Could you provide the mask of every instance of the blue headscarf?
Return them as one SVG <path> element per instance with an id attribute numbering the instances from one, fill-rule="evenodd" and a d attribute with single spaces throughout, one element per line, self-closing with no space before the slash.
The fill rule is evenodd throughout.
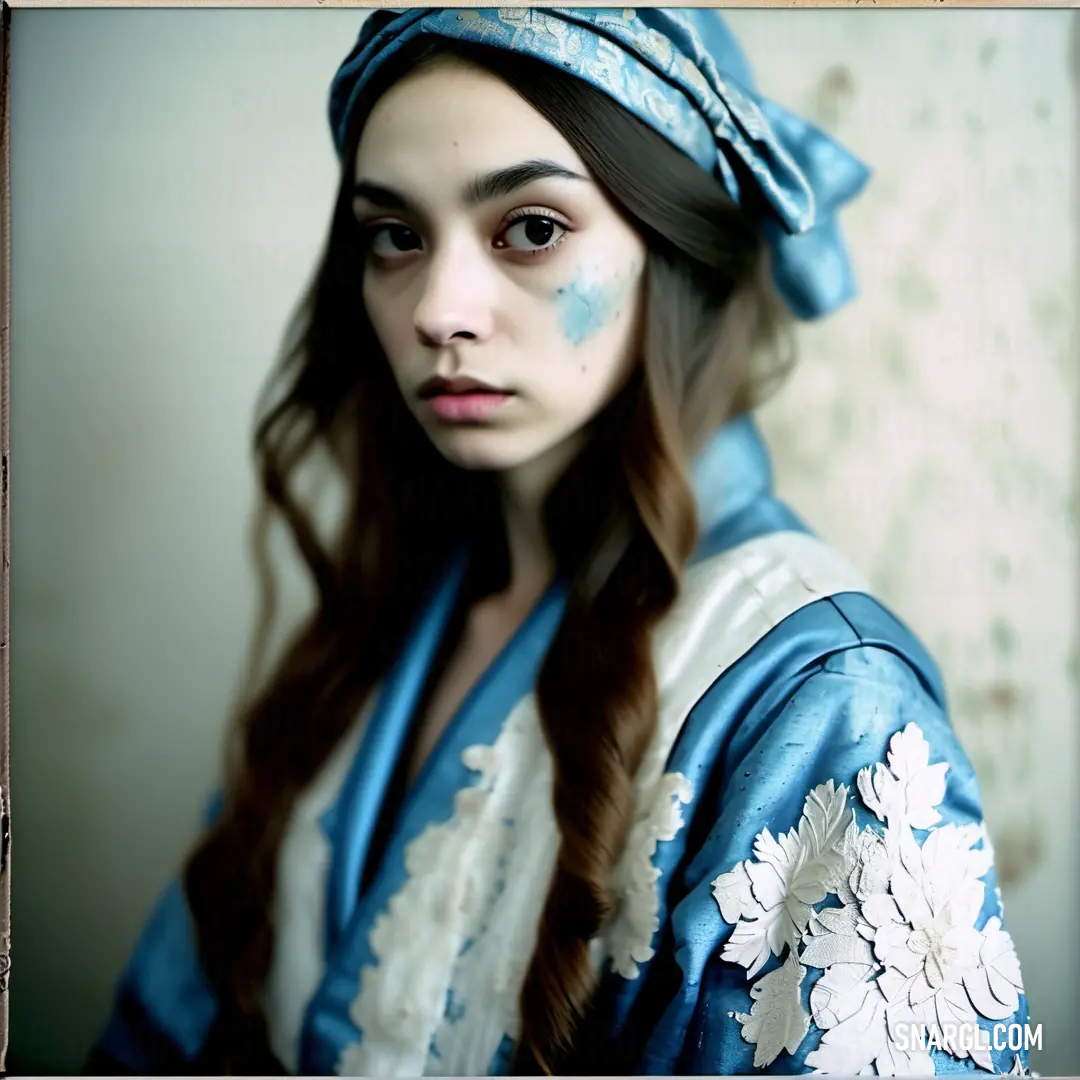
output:
<path id="1" fill-rule="evenodd" d="M 331 87 L 329 115 L 338 155 L 344 155 L 350 116 L 369 78 L 406 43 L 424 34 L 484 44 L 535 57 L 577 77 L 609 95 L 721 181 L 737 204 L 747 183 L 755 185 L 768 209 L 759 226 L 771 247 L 774 281 L 793 314 L 807 320 L 830 312 L 855 295 L 855 281 L 836 216 L 838 209 L 859 192 L 870 175 L 866 166 L 818 128 L 758 94 L 752 73 L 737 43 L 717 11 L 709 9 L 487 8 L 470 10 L 417 8 L 375 11 L 364 23 L 355 47 L 338 70 Z"/>

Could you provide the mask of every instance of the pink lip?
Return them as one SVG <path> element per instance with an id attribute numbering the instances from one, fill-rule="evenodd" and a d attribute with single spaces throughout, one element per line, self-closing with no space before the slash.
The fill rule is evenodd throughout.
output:
<path id="1" fill-rule="evenodd" d="M 427 399 L 427 403 L 438 418 L 453 422 L 468 422 L 486 419 L 514 395 L 497 392 L 467 392 L 469 393 L 438 394 Z"/>

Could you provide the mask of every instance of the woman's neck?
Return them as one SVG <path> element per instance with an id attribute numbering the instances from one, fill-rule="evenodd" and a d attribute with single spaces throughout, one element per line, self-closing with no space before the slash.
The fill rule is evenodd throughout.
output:
<path id="1" fill-rule="evenodd" d="M 504 494 L 503 503 L 504 522 L 508 556 L 509 581 L 504 595 L 507 600 L 537 597 L 546 589 L 554 574 L 555 560 L 544 530 L 542 516 L 542 502 L 520 502 Z"/>
<path id="2" fill-rule="evenodd" d="M 509 583 L 504 595 L 507 600 L 538 598 L 551 582 L 555 572 L 555 557 L 547 537 L 543 516 L 544 503 L 554 486 L 581 449 L 584 442 L 584 433 L 579 432 L 529 462 L 501 474 L 499 478 L 509 565 Z"/>

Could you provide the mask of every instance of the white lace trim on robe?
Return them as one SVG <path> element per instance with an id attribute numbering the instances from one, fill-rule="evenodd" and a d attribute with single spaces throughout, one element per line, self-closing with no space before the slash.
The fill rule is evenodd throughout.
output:
<path id="1" fill-rule="evenodd" d="M 320 820 L 333 804 L 355 756 L 374 696 L 358 721 L 334 751 L 314 781 L 297 800 L 279 852 L 278 875 L 272 912 L 276 929 L 275 950 L 263 995 L 271 1049 L 291 1075 L 299 1072 L 299 1041 L 306 1009 L 323 976 L 326 886 L 331 859 L 331 847 Z"/>

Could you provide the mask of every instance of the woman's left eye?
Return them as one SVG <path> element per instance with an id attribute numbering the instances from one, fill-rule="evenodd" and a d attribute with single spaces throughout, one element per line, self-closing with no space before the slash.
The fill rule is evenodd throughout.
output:
<path id="1" fill-rule="evenodd" d="M 520 217 L 511 223 L 496 243 L 496 247 L 518 250 L 528 254 L 533 254 L 552 249 L 563 240 L 568 231 L 567 227 L 552 217 L 536 214 Z"/>

